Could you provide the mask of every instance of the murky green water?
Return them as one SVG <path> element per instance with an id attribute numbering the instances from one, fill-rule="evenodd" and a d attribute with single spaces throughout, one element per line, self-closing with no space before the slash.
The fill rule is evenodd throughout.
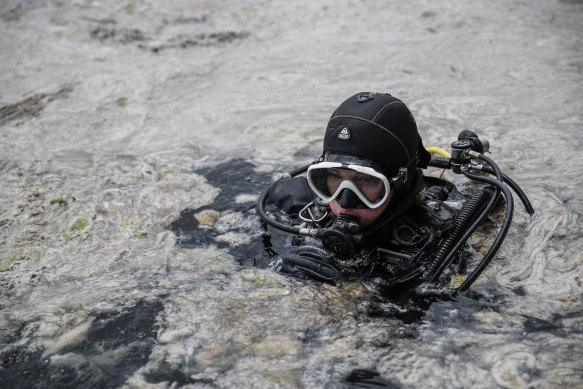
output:
<path id="1" fill-rule="evenodd" d="M 583 115 L 583 4 L 579 1 L 494 1 L 481 4 L 458 1 L 381 2 L 375 1 L 127 1 L 3 1 L 0 10 L 0 387 L 263 387 L 304 388 L 378 384 L 387 387 L 557 388 L 580 387 L 583 382 L 583 271 L 581 215 Z M 405 101 L 413 112 L 426 145 L 447 147 L 462 129 L 471 128 L 490 140 L 493 160 L 525 189 L 537 212 L 529 217 L 519 204 L 508 237 L 491 266 L 474 285 L 470 294 L 431 304 L 414 321 L 403 318 L 401 306 L 386 299 L 376 283 L 341 280 L 336 286 L 296 280 L 265 269 L 241 266 L 237 255 L 261 248 L 261 228 L 251 211 L 261 187 L 279 173 L 303 165 L 317 156 L 328 117 L 344 98 L 363 90 L 390 92 Z M 201 223 L 201 235 L 179 225 L 196 217 L 210 217 L 213 227 Z M 483 250 L 481 238 L 471 241 L 474 250 Z M 221 167 L 229 160 L 239 175 Z"/>

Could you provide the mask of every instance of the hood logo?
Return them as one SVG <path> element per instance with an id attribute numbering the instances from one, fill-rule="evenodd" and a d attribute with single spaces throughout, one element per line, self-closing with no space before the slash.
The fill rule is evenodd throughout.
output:
<path id="1" fill-rule="evenodd" d="M 351 137 L 351 133 L 348 127 L 344 127 L 340 132 L 338 135 L 338 139 L 343 140 L 349 140 Z"/>

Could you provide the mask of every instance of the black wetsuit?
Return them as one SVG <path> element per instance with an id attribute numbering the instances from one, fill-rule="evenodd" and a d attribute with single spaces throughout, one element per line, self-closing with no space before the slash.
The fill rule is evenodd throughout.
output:
<path id="1" fill-rule="evenodd" d="M 402 197 L 398 204 L 394 205 L 392 199 L 387 210 L 372 225 L 360 231 L 360 246 L 356 255 L 345 260 L 332 259 L 332 264 L 341 271 L 353 274 L 365 274 L 380 275 L 394 283 L 402 283 L 422 280 L 431 267 L 433 258 L 459 211 L 466 199 L 452 183 L 438 178 L 419 175 L 415 184 L 416 189 L 410 197 Z M 297 225 L 305 221 L 308 227 L 326 228 L 331 226 L 336 219 L 325 204 L 321 204 L 309 187 L 305 177 L 283 178 L 275 184 L 268 195 L 267 204 L 272 215 L 285 222 Z M 314 238 L 294 237 L 293 246 L 321 246 L 321 242 Z M 294 273 L 305 274 L 300 263 L 298 272 L 295 259 L 287 256 L 288 265 L 279 268 Z M 463 266 L 463 254 L 461 250 L 456 256 L 453 271 L 461 271 Z M 318 222 L 307 222 L 306 219 L 320 219 L 327 211 L 327 216 Z M 317 271 L 307 271 L 309 276 L 320 278 Z"/>

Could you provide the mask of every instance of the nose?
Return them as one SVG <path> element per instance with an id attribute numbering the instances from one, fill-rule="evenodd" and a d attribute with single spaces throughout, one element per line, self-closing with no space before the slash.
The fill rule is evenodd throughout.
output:
<path id="1" fill-rule="evenodd" d="M 347 188 L 342 190 L 337 199 L 338 204 L 345 209 L 362 209 L 366 208 L 364 204 L 358 197 L 354 192 Z"/>

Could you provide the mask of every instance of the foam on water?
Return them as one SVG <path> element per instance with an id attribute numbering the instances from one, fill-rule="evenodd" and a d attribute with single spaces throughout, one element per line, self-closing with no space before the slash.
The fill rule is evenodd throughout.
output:
<path id="1" fill-rule="evenodd" d="M 375 387 L 580 387 L 583 349 L 581 192 L 583 127 L 581 1 L 533 1 L 526 3 L 502 0 L 478 4 L 458 0 L 405 2 L 337 1 L 137 1 L 125 4 L 109 0 L 60 2 L 6 0 L 0 6 L 0 387 L 41 387 L 47 384 L 94 387 Z M 516 200 L 515 220 L 501 249 L 469 293 L 451 300 L 419 301 L 414 312 L 386 297 L 377 281 L 340 280 L 336 286 L 303 281 L 249 265 L 265 247 L 253 205 L 262 189 L 282 173 L 310 162 L 319 155 L 325 124 L 336 106 L 346 97 L 363 90 L 387 91 L 404 100 L 413 112 L 426 145 L 447 147 L 462 129 L 471 128 L 490 140 L 492 158 L 524 189 L 537 212 L 530 217 Z M 478 256 L 490 237 L 486 232 L 469 242 Z M 462 177 L 449 175 L 457 184 L 467 185 Z"/>

